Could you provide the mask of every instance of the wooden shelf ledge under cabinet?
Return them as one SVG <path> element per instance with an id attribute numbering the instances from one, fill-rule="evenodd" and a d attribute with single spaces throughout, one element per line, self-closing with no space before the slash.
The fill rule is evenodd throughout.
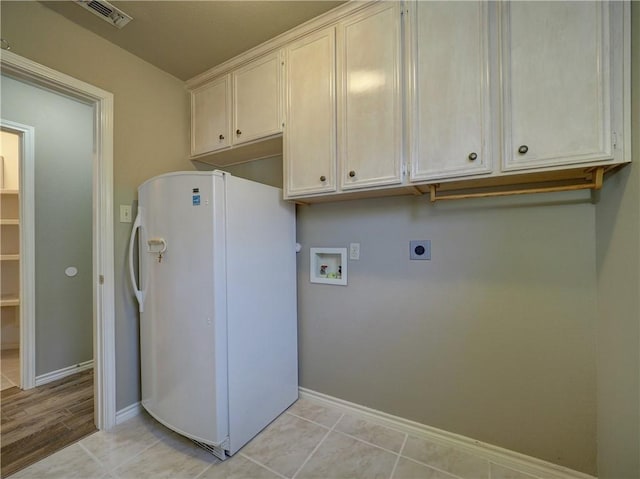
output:
<path id="1" fill-rule="evenodd" d="M 17 219 L 6 219 L 2 218 L 4 219 L 0 219 L 0 224 L 1 226 L 16 225 L 16 226 L 19 225 L 19 220 Z"/>
<path id="2" fill-rule="evenodd" d="M 1 307 L 12 306 L 19 306 L 20 304 L 20 299 L 17 297 L 6 296 L 8 297 L 4 297 L 0 298 L 0 305 Z"/>
<path id="3" fill-rule="evenodd" d="M 605 173 L 618 168 L 624 165 L 616 165 L 614 166 L 600 166 L 583 169 L 581 174 L 570 177 L 543 175 L 539 177 L 522 175 L 523 182 L 515 181 L 510 184 L 491 183 L 490 179 L 483 184 L 482 180 L 469 181 L 465 183 L 461 182 L 454 182 L 442 184 L 429 184 L 430 202 L 476 198 L 483 198 L 529 194 L 584 190 L 584 189 L 601 190 Z M 515 176 L 505 177 L 514 180 L 519 179 Z"/>
<path id="4" fill-rule="evenodd" d="M 20 255 L 18 254 L 0 254 L 0 261 L 19 261 L 20 259 Z"/>
<path id="5" fill-rule="evenodd" d="M 19 190 L 17 189 L 0 189 L 0 195 L 19 195 Z"/>

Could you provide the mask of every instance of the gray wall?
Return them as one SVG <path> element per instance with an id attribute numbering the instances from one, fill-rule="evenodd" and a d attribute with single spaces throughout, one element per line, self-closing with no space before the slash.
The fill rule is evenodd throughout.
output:
<path id="1" fill-rule="evenodd" d="M 1 84 L 2 107 L 1 118 L 35 127 L 35 192 L 35 233 L 36 376 L 93 359 L 92 259 L 92 179 L 93 145 L 93 108 L 85 104 L 3 76 Z M 79 269 L 76 277 L 67 277 L 64 272 L 69 265 Z"/>
<path id="2" fill-rule="evenodd" d="M 632 3 L 632 150 L 634 163 L 606 180 L 596 211 L 597 237 L 597 261 L 599 301 L 598 336 L 598 453 L 599 478 L 605 479 L 640 478 L 640 194 L 640 102 L 640 4 Z"/>
<path id="3" fill-rule="evenodd" d="M 188 159 L 189 149 L 189 98 L 183 82 L 71 22 L 38 2 L 1 1 L 0 14 L 2 37 L 10 42 L 13 52 L 108 91 L 114 94 L 114 229 L 115 280 L 116 406 L 118 410 L 140 401 L 138 313 L 125 268 L 131 223 L 119 223 L 117 212 L 120 204 L 134 204 L 138 185 L 152 176 L 171 171 L 195 169 Z"/>
<path id="4" fill-rule="evenodd" d="M 304 246 L 298 262 L 301 385 L 320 392 L 587 472 L 596 473 L 596 347 L 595 211 L 587 196 L 581 193 L 492 200 L 479 200 L 431 205 L 426 198 L 397 198 L 355 201 L 298 207 L 298 240 Z M 309 247 L 345 247 L 351 242 L 361 243 L 361 260 L 348 262 L 348 285 L 344 287 L 309 283 Z M 432 261 L 408 261 L 410 239 L 432 240 Z"/>

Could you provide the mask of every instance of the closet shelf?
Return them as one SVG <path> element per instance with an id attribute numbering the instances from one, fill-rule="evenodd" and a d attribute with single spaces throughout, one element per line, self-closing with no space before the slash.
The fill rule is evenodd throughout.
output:
<path id="1" fill-rule="evenodd" d="M 0 219 L 0 225 L 4 226 L 7 225 L 19 225 L 19 220 L 17 219 L 6 219 L 2 218 L 4 219 Z"/>
<path id="2" fill-rule="evenodd" d="M 0 189 L 0 194 L 3 195 L 19 195 L 19 190 L 15 189 Z"/>
<path id="3" fill-rule="evenodd" d="M 20 255 L 18 254 L 0 254 L 0 261 L 19 261 L 20 257 Z"/>

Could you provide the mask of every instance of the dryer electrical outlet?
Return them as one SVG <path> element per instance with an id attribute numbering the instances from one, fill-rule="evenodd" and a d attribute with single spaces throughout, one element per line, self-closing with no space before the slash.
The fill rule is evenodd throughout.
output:
<path id="1" fill-rule="evenodd" d="M 410 260 L 431 260 L 431 244 L 430 240 L 410 240 Z"/>

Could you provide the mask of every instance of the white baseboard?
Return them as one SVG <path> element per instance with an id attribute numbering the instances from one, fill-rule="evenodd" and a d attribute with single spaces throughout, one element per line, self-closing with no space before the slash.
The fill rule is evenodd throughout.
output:
<path id="1" fill-rule="evenodd" d="M 71 375 L 80 372 L 93 368 L 94 364 L 94 360 L 90 360 L 81 363 L 37 376 L 36 375 L 35 382 L 35 386 L 37 387 L 48 383 Z"/>
<path id="2" fill-rule="evenodd" d="M 451 446 L 487 460 L 491 463 L 509 468 L 541 479 L 553 478 L 562 479 L 596 479 L 595 477 L 587 474 L 529 456 L 453 433 L 449 432 L 353 403 L 304 388 L 299 388 L 300 397 L 359 416 L 370 421 L 408 434 L 412 436 L 427 439 L 436 443 Z"/>
<path id="3" fill-rule="evenodd" d="M 116 419 L 115 424 L 117 425 L 122 423 L 140 414 L 142 407 L 140 401 L 130 405 L 116 412 Z"/>

